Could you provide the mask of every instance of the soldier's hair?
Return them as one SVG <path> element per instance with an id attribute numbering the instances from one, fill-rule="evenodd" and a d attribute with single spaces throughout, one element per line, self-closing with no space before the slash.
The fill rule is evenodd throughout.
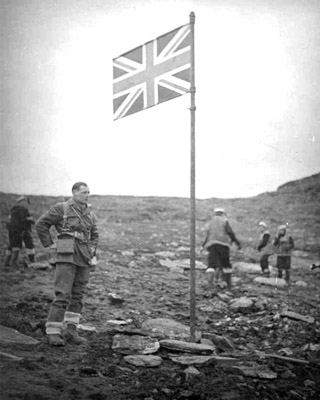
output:
<path id="1" fill-rule="evenodd" d="M 85 186 L 88 187 L 88 185 L 86 183 L 82 182 L 76 182 L 72 187 L 72 192 L 79 191 L 81 186 Z"/>

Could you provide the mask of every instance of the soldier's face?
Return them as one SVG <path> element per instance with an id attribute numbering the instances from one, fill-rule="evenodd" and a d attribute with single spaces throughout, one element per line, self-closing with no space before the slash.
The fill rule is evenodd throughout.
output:
<path id="1" fill-rule="evenodd" d="M 86 204 L 88 201 L 88 200 L 90 193 L 89 188 L 86 186 L 80 186 L 79 190 L 73 194 L 74 199 L 79 202 L 82 203 Z"/>

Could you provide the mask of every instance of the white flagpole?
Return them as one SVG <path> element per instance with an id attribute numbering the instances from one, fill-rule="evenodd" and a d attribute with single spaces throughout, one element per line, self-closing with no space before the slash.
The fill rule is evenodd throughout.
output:
<path id="1" fill-rule="evenodd" d="M 191 85 L 190 89 L 191 99 L 191 104 L 190 108 L 191 116 L 191 140 L 190 187 L 190 337 L 192 342 L 195 342 L 196 320 L 196 285 L 195 262 L 196 250 L 195 252 L 196 244 L 196 237 L 195 233 L 196 229 L 196 212 L 195 189 L 195 112 L 196 108 L 195 103 L 195 67 L 194 44 L 194 32 L 195 16 L 194 12 L 190 12 L 190 19 L 191 41 Z"/>

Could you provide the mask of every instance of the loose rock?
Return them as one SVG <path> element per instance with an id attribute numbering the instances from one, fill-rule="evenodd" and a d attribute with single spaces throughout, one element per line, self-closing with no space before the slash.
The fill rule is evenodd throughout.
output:
<path id="1" fill-rule="evenodd" d="M 158 356 L 152 355 L 129 355 L 124 357 L 124 359 L 127 363 L 140 367 L 158 367 L 162 362 L 162 358 Z"/>

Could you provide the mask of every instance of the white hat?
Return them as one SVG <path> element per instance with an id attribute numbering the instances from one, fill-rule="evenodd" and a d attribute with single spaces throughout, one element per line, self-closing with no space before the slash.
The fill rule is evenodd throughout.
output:
<path id="1" fill-rule="evenodd" d="M 278 228 L 278 230 L 286 230 L 287 229 L 287 225 L 283 224 L 284 225 L 280 225 Z"/>
<path id="2" fill-rule="evenodd" d="M 214 209 L 214 213 L 223 213 L 226 211 L 222 208 L 219 207 Z"/>
<path id="3" fill-rule="evenodd" d="M 26 200 L 29 205 L 30 203 L 30 201 L 28 196 L 22 196 L 18 198 L 17 201 L 18 203 L 25 200 L 25 202 Z"/>
<path id="4" fill-rule="evenodd" d="M 264 221 L 260 221 L 258 225 L 259 226 L 261 226 L 267 228 L 267 226 L 265 222 Z"/>

